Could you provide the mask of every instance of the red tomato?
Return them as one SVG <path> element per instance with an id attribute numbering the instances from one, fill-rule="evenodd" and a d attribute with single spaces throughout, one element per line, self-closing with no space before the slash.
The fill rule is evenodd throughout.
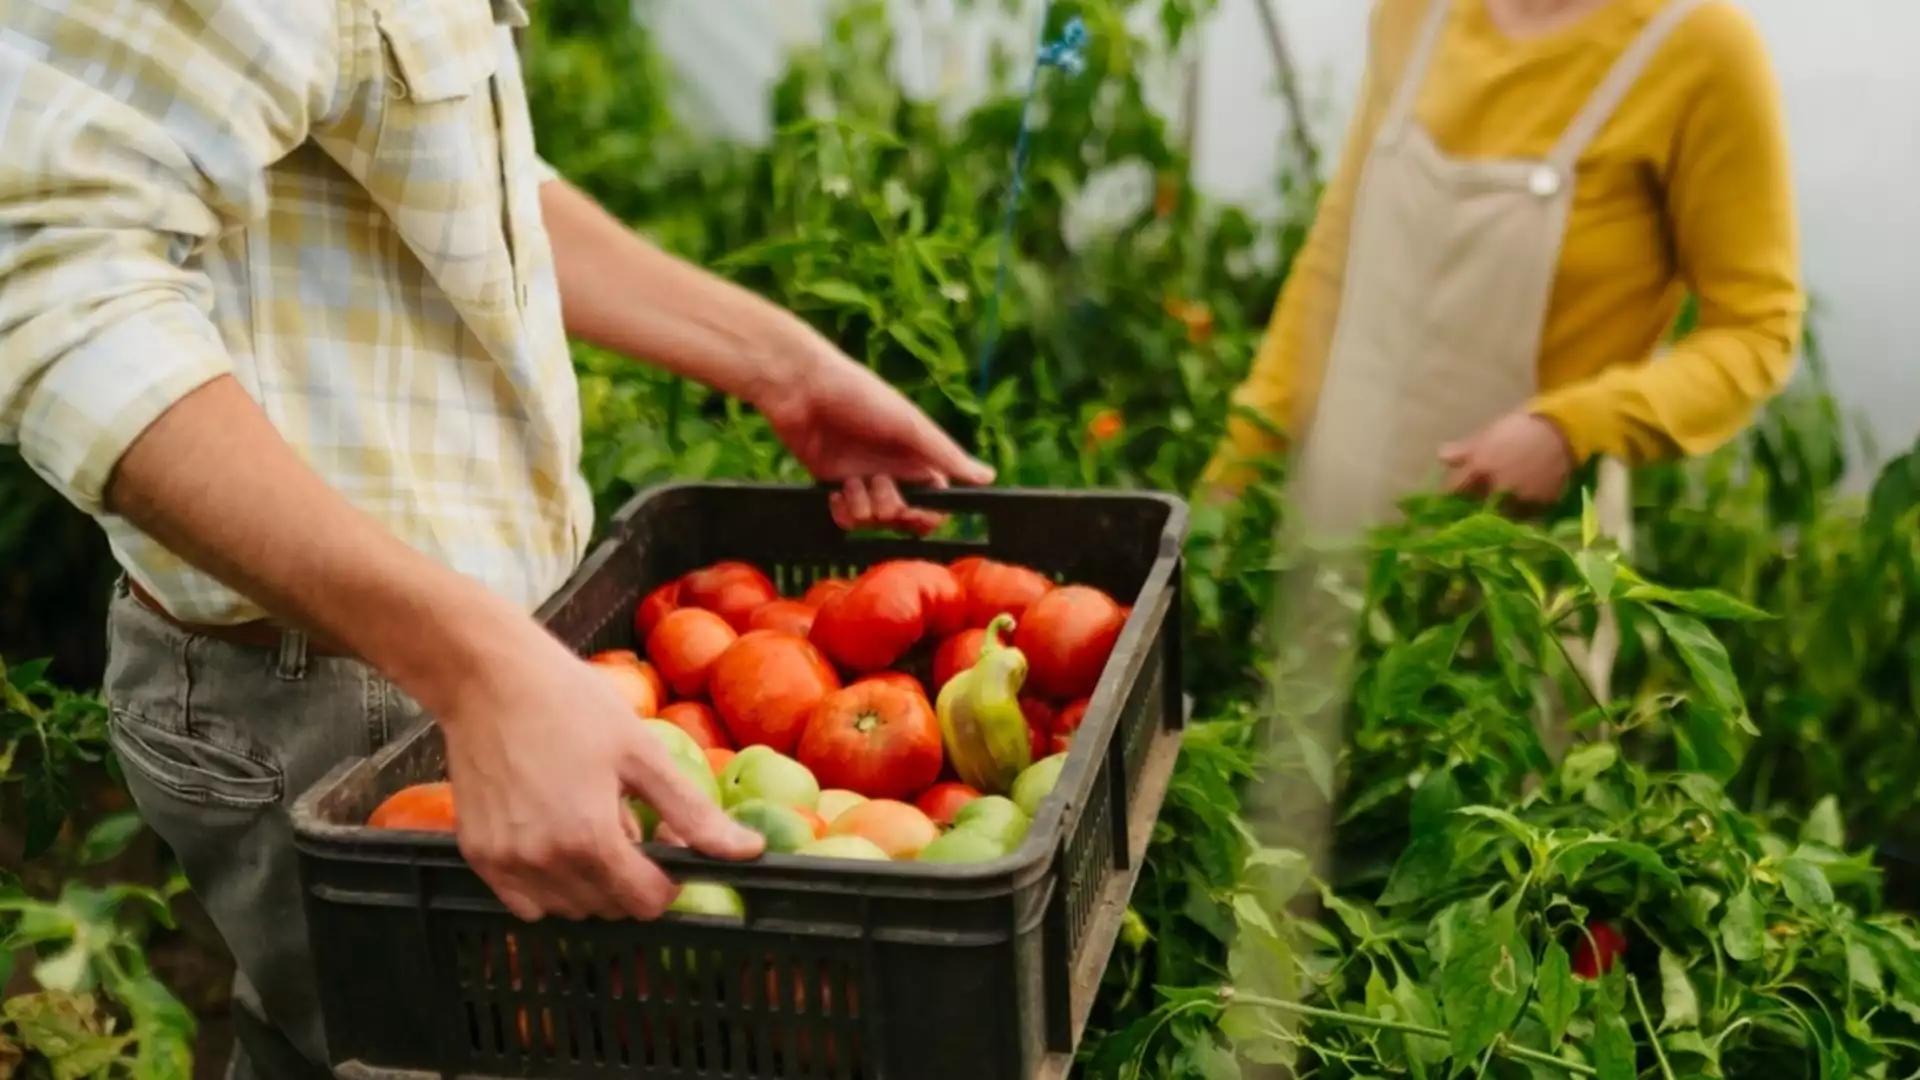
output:
<path id="1" fill-rule="evenodd" d="M 933 709 L 924 695 L 886 681 L 868 680 L 826 695 L 815 708 L 799 741 L 796 758 L 815 775 L 823 789 L 843 788 L 876 799 L 904 800 L 928 788 L 938 778 L 944 759 L 941 730 Z"/>
<path id="2" fill-rule="evenodd" d="M 382 802 L 369 817 L 368 827 L 376 829 L 439 832 L 454 832 L 457 826 L 457 817 L 451 785 L 443 780 L 413 785 L 402 789 Z"/>
<path id="3" fill-rule="evenodd" d="M 729 748 L 705 749 L 705 755 L 711 770 L 717 776 L 723 771 L 736 755 L 736 751 Z"/>
<path id="4" fill-rule="evenodd" d="M 928 789 L 916 800 L 915 805 L 941 828 L 947 828 L 961 808 L 982 796 L 981 792 L 963 783 L 953 782 L 942 782 Z"/>
<path id="5" fill-rule="evenodd" d="M 680 608 L 665 615 L 649 636 L 646 645 L 648 653 L 675 694 L 683 698 L 700 697 L 706 692 L 710 670 L 715 662 L 737 639 L 735 631 L 718 614 L 698 608 Z"/>
<path id="6" fill-rule="evenodd" d="M 837 664 L 854 673 L 870 673 L 888 668 L 923 638 L 940 638 L 959 630 L 964 620 L 964 594 L 950 570 L 940 564 L 915 560 L 881 562 L 864 573 L 846 591 L 827 600 L 818 611 L 809 638 Z"/>
<path id="7" fill-rule="evenodd" d="M 1083 698 L 1064 706 L 1057 714 L 1053 723 L 1048 746 L 1048 754 L 1062 753 L 1069 749 L 1076 733 L 1083 722 L 1088 704 L 1088 699 Z"/>
<path id="8" fill-rule="evenodd" d="M 756 609 L 779 598 L 773 582 L 758 568 L 740 561 L 723 561 L 685 575 L 681 580 L 680 601 L 682 605 L 704 608 L 720 615 L 738 632 L 750 630 L 749 619 Z"/>
<path id="9" fill-rule="evenodd" d="M 661 697 L 653 681 L 641 670 L 637 661 L 630 664 L 618 659 L 606 660 L 595 659 L 589 661 L 592 667 L 606 677 L 637 716 L 644 718 L 656 716 L 661 704 Z"/>
<path id="10" fill-rule="evenodd" d="M 1054 587 L 1052 582 L 1031 568 L 981 558 L 967 558 L 953 563 L 952 569 L 967 596 L 966 626 L 984 628 L 999 614 L 1008 614 L 1018 622 L 1029 605 Z"/>
<path id="11" fill-rule="evenodd" d="M 848 590 L 853 585 L 851 581 L 839 578 L 826 578 L 814 583 L 801 598 L 801 602 L 817 610 L 833 597 Z"/>
<path id="12" fill-rule="evenodd" d="M 590 662 L 598 665 L 611 664 L 631 668 L 639 673 L 653 689 L 653 699 L 657 705 L 664 705 L 670 700 L 669 689 L 657 668 L 650 662 L 642 659 L 630 649 L 604 650 L 588 658 Z M 646 713 L 649 717 L 655 713 Z"/>
<path id="13" fill-rule="evenodd" d="M 742 636 L 714 662 L 710 684 L 710 699 L 736 746 L 766 745 L 783 754 L 791 754 L 816 706 L 830 693 L 841 688 L 840 679 L 818 650 L 802 637 L 777 631 L 757 630 Z"/>
<path id="14" fill-rule="evenodd" d="M 1123 609 L 1101 590 L 1077 585 L 1054 589 L 1030 604 L 1016 630 L 1013 644 L 1026 656 L 1029 666 L 1027 689 L 1034 694 L 1055 700 L 1073 700 L 1091 695 L 1124 625 Z"/>
<path id="15" fill-rule="evenodd" d="M 1037 761 L 1048 755 L 1049 738 L 1056 721 L 1056 714 L 1052 705 L 1038 698 L 1022 696 L 1019 703 L 1030 733 L 1030 748 L 1033 760 Z"/>
<path id="16" fill-rule="evenodd" d="M 815 609 L 800 601 L 781 599 L 763 605 L 752 613 L 748 621 L 748 629 L 778 630 L 804 637 L 809 633 L 816 614 Z"/>
<path id="17" fill-rule="evenodd" d="M 732 750 L 731 741 L 712 708 L 700 702 L 679 702 L 660 708 L 658 718 L 669 722 L 687 732 L 703 750 Z"/>
<path id="18" fill-rule="evenodd" d="M 910 674 L 898 671 L 884 671 L 872 675 L 864 676 L 855 681 L 853 685 L 865 683 L 878 683 L 895 685 L 921 695 L 931 703 L 932 699 L 920 681 Z"/>
<path id="19" fill-rule="evenodd" d="M 1612 925 L 1604 922 L 1593 922 L 1588 925 L 1587 932 L 1577 942 L 1571 965 L 1573 974 L 1579 978 L 1591 980 L 1611 971 L 1618 957 L 1625 952 L 1627 945 L 1624 935 Z"/>
<path id="20" fill-rule="evenodd" d="M 977 628 L 968 628 L 947 639 L 941 644 L 934 657 L 931 691 L 935 695 L 956 675 L 972 667 L 978 662 L 986 640 L 986 630 Z"/>
<path id="21" fill-rule="evenodd" d="M 654 629 L 665 615 L 680 607 L 680 582 L 676 580 L 656 588 L 645 597 L 636 609 L 635 620 L 636 640 L 644 644 L 650 637 Z"/>

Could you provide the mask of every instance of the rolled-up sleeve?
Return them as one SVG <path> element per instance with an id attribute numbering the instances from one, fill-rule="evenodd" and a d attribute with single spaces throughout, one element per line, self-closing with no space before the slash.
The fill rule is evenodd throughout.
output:
<path id="1" fill-rule="evenodd" d="M 205 246 L 265 211 L 265 169 L 305 139 L 315 120 L 330 111 L 340 82 L 341 26 L 335 5 L 262 0 L 174 0 L 161 4 L 0 0 L 0 127 L 7 135 L 0 165 L 0 442 L 17 443 L 29 464 L 77 507 L 98 515 L 112 471 L 126 450 L 154 420 L 195 389 L 231 370 L 231 359 L 211 319 L 212 285 L 199 263 Z"/>

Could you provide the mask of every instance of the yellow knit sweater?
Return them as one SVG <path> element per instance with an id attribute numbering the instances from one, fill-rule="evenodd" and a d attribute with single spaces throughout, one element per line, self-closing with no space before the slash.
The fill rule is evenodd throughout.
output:
<path id="1" fill-rule="evenodd" d="M 1713 449 L 1733 437 L 1789 376 L 1806 306 L 1798 275 L 1798 237 L 1778 85 L 1762 40 L 1747 16 L 1729 0 L 1714 0 L 1685 18 L 1578 164 L 1576 195 L 1543 333 L 1536 411 L 1561 427 L 1580 462 L 1605 453 L 1633 463 Z M 1416 103 L 1416 118 L 1447 153 L 1466 157 L 1545 156 L 1639 29 L 1668 0 L 1614 0 L 1570 28 L 1519 42 L 1504 35 L 1479 0 L 1457 0 Z M 1429 0 L 1376 0 L 1365 85 L 1337 169 L 1324 192 L 1316 220 L 1280 296 L 1259 355 L 1234 401 L 1295 431 L 1311 415 L 1339 307 L 1353 202 L 1362 167 L 1427 10 Z M 1231 484 L 1244 474 L 1235 464 L 1281 448 L 1258 426 L 1236 418 L 1208 473 L 1208 483 Z M 1657 360 L 1652 357 L 1689 290 L 1698 297 L 1698 325 Z"/>

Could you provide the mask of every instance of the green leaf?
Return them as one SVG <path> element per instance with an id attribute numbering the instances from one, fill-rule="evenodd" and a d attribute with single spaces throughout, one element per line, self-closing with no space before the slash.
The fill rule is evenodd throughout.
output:
<path id="1" fill-rule="evenodd" d="M 1745 705 L 1724 646 L 1701 622 L 1687 615 L 1657 607 L 1648 607 L 1650 611 L 1678 653 L 1710 705 L 1730 717 L 1742 717 L 1745 713 Z"/>
<path id="2" fill-rule="evenodd" d="M 1622 595 L 1623 599 L 1650 605 L 1663 605 L 1703 619 L 1744 622 L 1770 621 L 1774 616 L 1731 595 L 1714 590 L 1675 590 L 1643 583 L 1630 586 Z"/>
<path id="3" fill-rule="evenodd" d="M 1379 659 L 1371 698 L 1373 715 L 1389 719 L 1399 718 L 1416 707 L 1427 692 L 1444 678 L 1473 615 L 1469 614 L 1442 626 L 1430 627 L 1409 642 L 1393 646 Z"/>
<path id="4" fill-rule="evenodd" d="M 1741 962 L 1750 962 L 1758 959 L 1764 952 L 1764 914 L 1760 904 L 1749 889 L 1743 888 L 1729 900 L 1720 927 L 1722 944 L 1731 958 Z"/>
<path id="5" fill-rule="evenodd" d="M 1532 955 L 1516 932 L 1515 914 L 1518 902 L 1518 896 L 1463 928 L 1459 940 L 1454 943 L 1440 977 L 1440 1003 L 1455 1055 L 1464 1059 L 1482 1051 L 1517 1019 L 1533 984 Z M 1474 906 L 1484 911 L 1486 904 L 1484 898 Z"/>
<path id="6" fill-rule="evenodd" d="M 1384 907 L 1394 907 L 1428 898 L 1443 889 L 1452 879 L 1456 866 L 1453 839 L 1446 832 L 1432 832 L 1416 837 L 1401 853 L 1389 875 L 1387 883 L 1377 902 Z"/>
<path id="7" fill-rule="evenodd" d="M 801 293 L 834 303 L 870 311 L 878 309 L 873 297 L 849 282 L 837 279 L 818 279 L 799 283 L 796 289 Z"/>
<path id="8" fill-rule="evenodd" d="M 1699 1004 L 1697 995 L 1683 960 L 1669 950 L 1662 948 L 1659 957 L 1659 969 L 1662 987 L 1663 1018 L 1659 1030 L 1666 1031 L 1681 1028 L 1698 1027 L 1700 1022 Z"/>
<path id="9" fill-rule="evenodd" d="M 1425 1028 L 1438 1029 L 1442 1027 L 1439 1010 L 1430 992 L 1401 973 L 1394 988 L 1393 995 L 1405 1021 Z M 1422 1067 L 1442 1063 L 1449 1055 L 1448 1043 L 1444 1040 L 1422 1036 L 1406 1036 L 1404 1043 L 1409 1060 L 1416 1066 L 1416 1072 Z"/>
<path id="10" fill-rule="evenodd" d="M 137 811 L 128 810 L 104 817 L 91 828 L 80 845 L 79 854 L 81 861 L 90 865 L 101 863 L 120 855 L 144 829 L 144 822 Z"/>
<path id="11" fill-rule="evenodd" d="M 1832 887 L 1819 867 L 1800 857 L 1789 857 L 1781 862 L 1779 870 L 1782 885 L 1791 904 L 1808 914 L 1822 914 L 1835 902 Z"/>
<path id="12" fill-rule="evenodd" d="M 1505 516 L 1488 512 L 1482 512 L 1451 523 L 1427 535 L 1414 537 L 1404 548 L 1408 553 L 1432 557 L 1491 551 L 1506 552 L 1530 538 L 1529 532 Z"/>
<path id="13" fill-rule="evenodd" d="M 1845 831 L 1837 800 L 1832 794 L 1821 798 L 1809 812 L 1802 826 L 1799 837 L 1802 843 L 1818 843 L 1837 850 L 1845 848 Z"/>
<path id="14" fill-rule="evenodd" d="M 1854 985 L 1878 995 L 1883 993 L 1885 988 L 1883 972 L 1870 946 L 1861 942 L 1850 940 L 1847 945 L 1847 962 L 1849 979 Z"/>
<path id="15" fill-rule="evenodd" d="M 1577 568 L 1593 593 L 1596 601 L 1603 603 L 1611 600 L 1616 581 L 1617 560 L 1612 553 L 1592 550 L 1578 552 L 1574 557 Z"/>
<path id="16" fill-rule="evenodd" d="M 1635 1044 L 1624 1017 L 1618 1009 L 1606 1009 L 1596 1018 L 1592 1049 L 1596 1080 L 1635 1080 L 1638 1073 Z"/>
<path id="17" fill-rule="evenodd" d="M 1560 766 L 1560 781 L 1567 792 L 1581 792 L 1600 775 L 1613 767 L 1618 759 L 1618 748 L 1609 740 L 1583 744 L 1569 752 Z"/>
<path id="18" fill-rule="evenodd" d="M 1557 942 L 1550 942 L 1542 957 L 1536 981 L 1536 991 L 1542 1015 L 1542 1021 L 1549 1033 L 1550 1043 L 1557 1045 L 1564 1037 L 1578 1004 L 1578 993 L 1571 976 L 1569 956 L 1565 948 Z"/>
<path id="19" fill-rule="evenodd" d="M 1509 811 L 1494 806 L 1468 806 L 1455 811 L 1455 815 L 1495 822 L 1523 844 L 1530 847 L 1539 841 L 1538 831 L 1521 821 Z"/>

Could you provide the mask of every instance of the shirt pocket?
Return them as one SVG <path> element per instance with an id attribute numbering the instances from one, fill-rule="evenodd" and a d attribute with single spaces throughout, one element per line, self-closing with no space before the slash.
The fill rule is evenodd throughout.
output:
<path id="1" fill-rule="evenodd" d="M 516 293 L 512 251 L 506 230 L 501 128 L 494 92 L 500 64 L 497 29 L 488 6 L 468 0 L 389 0 L 376 15 L 384 64 L 379 99 L 375 148 L 364 183 L 435 282 L 455 301 L 490 309 L 510 305 Z"/>

